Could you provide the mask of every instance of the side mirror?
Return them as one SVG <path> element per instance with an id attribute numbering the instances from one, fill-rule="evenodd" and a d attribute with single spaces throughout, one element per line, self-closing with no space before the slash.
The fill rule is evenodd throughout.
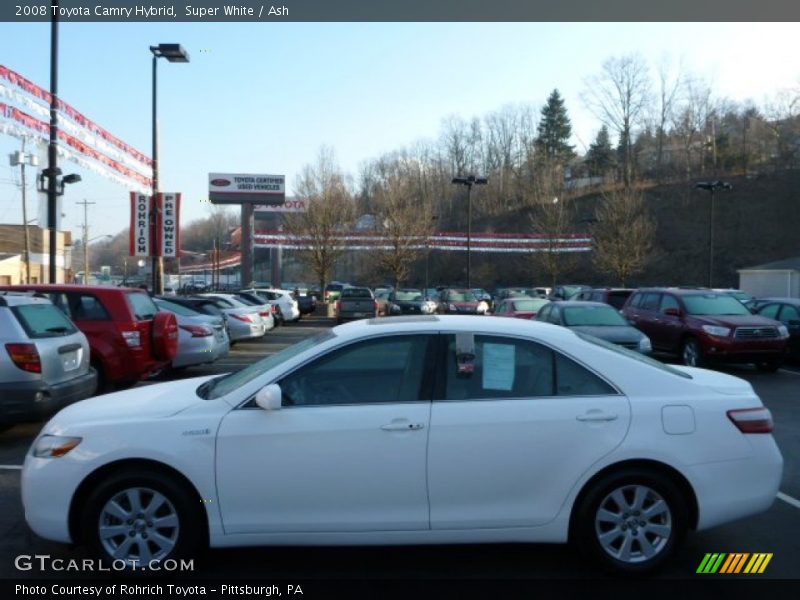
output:
<path id="1" fill-rule="evenodd" d="M 672 307 L 670 307 L 663 310 L 664 314 L 669 316 L 680 317 L 681 313 L 680 309 Z"/>
<path id="2" fill-rule="evenodd" d="M 277 384 L 269 384 L 258 391 L 255 398 L 256 404 L 261 408 L 268 411 L 279 410 L 282 405 L 282 392 L 280 386 Z"/>

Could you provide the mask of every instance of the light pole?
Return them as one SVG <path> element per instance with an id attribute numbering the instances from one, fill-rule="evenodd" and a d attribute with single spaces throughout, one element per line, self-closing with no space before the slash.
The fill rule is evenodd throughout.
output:
<path id="1" fill-rule="evenodd" d="M 729 183 L 718 180 L 711 182 L 699 182 L 695 184 L 695 188 L 704 190 L 710 192 L 709 221 L 709 236 L 708 259 L 708 287 L 713 289 L 713 265 L 714 243 L 714 193 L 718 190 L 731 190 L 733 186 Z"/>
<path id="2" fill-rule="evenodd" d="M 155 46 L 150 46 L 150 50 L 153 55 L 152 64 L 152 159 L 153 163 L 152 172 L 151 245 L 155 245 L 157 238 L 157 209 L 155 201 L 159 189 L 158 172 L 158 143 L 157 120 L 157 66 L 158 58 L 165 58 L 170 62 L 189 62 L 189 55 L 180 44 L 162 44 Z M 152 288 L 154 294 L 163 294 L 163 259 L 160 255 L 160 248 L 153 248 L 152 257 Z"/>
<path id="3" fill-rule="evenodd" d="M 467 246 L 467 289 L 471 289 L 471 226 L 472 216 L 471 189 L 473 185 L 484 185 L 488 183 L 488 178 L 484 177 L 477 177 L 473 175 L 465 177 L 456 177 L 451 180 L 453 184 L 463 185 L 467 187 L 468 215 Z"/>
<path id="4" fill-rule="evenodd" d="M 39 162 L 37 155 L 25 153 L 25 140 L 23 139 L 21 151 L 16 152 L 10 155 L 10 166 L 20 166 L 21 170 L 22 213 L 23 217 L 24 247 L 25 279 L 25 283 L 30 283 L 30 242 L 27 215 L 26 199 L 27 189 L 26 174 L 25 165 L 38 166 Z"/>

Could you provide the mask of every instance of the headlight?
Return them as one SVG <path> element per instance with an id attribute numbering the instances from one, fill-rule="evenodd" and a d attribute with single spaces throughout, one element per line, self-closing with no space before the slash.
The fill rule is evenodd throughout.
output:
<path id="1" fill-rule="evenodd" d="M 77 446 L 83 439 L 79 437 L 69 437 L 49 435 L 43 435 L 37 441 L 33 450 L 33 456 L 40 458 L 57 458 L 65 455 Z"/>
<path id="2" fill-rule="evenodd" d="M 477 312 L 482 313 L 486 313 L 488 309 L 488 304 L 484 301 L 482 301 L 478 304 L 477 308 Z"/>
<path id="3" fill-rule="evenodd" d="M 777 329 L 779 334 L 781 338 L 786 338 L 790 337 L 789 332 L 787 327 L 783 325 L 779 325 Z"/>
<path id="4" fill-rule="evenodd" d="M 648 353 L 652 352 L 652 346 L 651 342 L 649 338 L 643 335 L 639 342 L 638 348 L 640 352 L 644 353 Z"/>
<path id="5" fill-rule="evenodd" d="M 448 305 L 449 310 L 455 312 L 459 311 L 458 310 L 458 308 L 452 303 Z"/>
<path id="6" fill-rule="evenodd" d="M 727 337 L 731 330 L 727 327 L 716 326 L 706 325 L 701 326 L 703 330 L 710 335 L 718 337 Z"/>
<path id="7" fill-rule="evenodd" d="M 435 303 L 434 303 L 430 301 L 426 301 L 423 305 L 422 307 L 422 311 L 426 313 L 432 313 L 434 312 L 436 307 Z"/>

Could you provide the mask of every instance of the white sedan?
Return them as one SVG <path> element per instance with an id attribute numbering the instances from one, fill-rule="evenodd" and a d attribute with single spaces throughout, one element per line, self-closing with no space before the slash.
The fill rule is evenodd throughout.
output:
<path id="1" fill-rule="evenodd" d="M 771 434 L 772 418 L 748 382 L 728 375 L 690 367 L 671 367 L 597 339 L 544 323 L 458 316 L 421 316 L 353 322 L 303 341 L 233 374 L 171 382 L 86 400 L 62 410 L 43 429 L 26 458 L 21 482 L 26 521 L 39 536 L 60 542 L 88 544 L 103 559 L 135 566 L 192 554 L 203 542 L 215 547 L 259 545 L 432 544 L 499 542 L 574 542 L 606 566 L 629 572 L 650 571 L 672 555 L 686 530 L 701 530 L 767 510 L 775 499 L 782 473 L 782 457 Z"/>

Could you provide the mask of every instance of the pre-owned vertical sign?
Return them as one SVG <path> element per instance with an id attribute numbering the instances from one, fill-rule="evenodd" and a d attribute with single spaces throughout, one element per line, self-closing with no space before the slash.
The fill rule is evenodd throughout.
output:
<path id="1" fill-rule="evenodd" d="M 131 218 L 129 240 L 129 252 L 130 256 L 137 256 L 146 257 L 151 255 L 151 226 L 150 222 L 151 200 L 150 196 L 131 191 Z"/>
<path id="2" fill-rule="evenodd" d="M 158 213 L 157 236 L 158 234 L 158 247 L 159 255 L 165 257 L 178 257 L 180 245 L 179 234 L 180 199 L 182 194 L 176 193 L 159 193 L 157 197 Z"/>

